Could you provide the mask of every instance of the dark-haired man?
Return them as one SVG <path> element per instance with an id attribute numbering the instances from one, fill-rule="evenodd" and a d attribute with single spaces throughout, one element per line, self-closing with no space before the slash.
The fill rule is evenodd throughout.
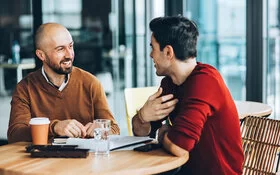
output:
<path id="1" fill-rule="evenodd" d="M 150 55 L 153 60 L 157 75 L 161 76 L 165 76 L 161 82 L 161 86 L 157 92 L 151 96 L 135 116 L 132 121 L 134 134 L 141 136 L 154 134 L 156 130 L 160 128 L 158 137 L 164 148 L 171 153 L 177 156 L 186 156 L 190 159 L 180 170 L 180 174 L 209 175 L 225 175 L 242 174 L 243 155 L 239 121 L 237 110 L 230 93 L 218 71 L 213 67 L 209 65 L 201 63 L 196 60 L 197 53 L 196 46 L 199 33 L 196 25 L 193 21 L 181 16 L 174 17 L 162 17 L 153 19 L 150 23 L 150 28 L 152 32 L 151 41 L 152 50 Z M 163 120 L 168 120 L 169 125 L 166 124 L 162 125 Z"/>

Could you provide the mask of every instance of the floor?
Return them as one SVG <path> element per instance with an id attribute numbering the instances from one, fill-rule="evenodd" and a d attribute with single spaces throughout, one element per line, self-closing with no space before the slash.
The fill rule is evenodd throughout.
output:
<path id="1" fill-rule="evenodd" d="M 121 92 L 112 92 L 114 93 L 108 95 L 107 97 L 109 106 L 113 114 L 119 125 L 121 131 L 121 135 L 126 136 L 124 135 L 128 135 L 126 119 L 125 108 L 123 91 L 119 91 Z M 0 145 L 7 143 L 6 138 L 7 140 L 7 133 L 9 118 L 10 110 L 10 106 L 11 96 L 0 96 L 0 112 L 1 110 L 0 119 Z"/>

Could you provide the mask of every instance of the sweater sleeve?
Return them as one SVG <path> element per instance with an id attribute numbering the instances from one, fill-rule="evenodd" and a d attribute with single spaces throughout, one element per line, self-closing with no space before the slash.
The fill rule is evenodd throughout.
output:
<path id="1" fill-rule="evenodd" d="M 37 108 L 35 107 L 31 108 L 31 103 L 29 91 L 28 82 L 26 79 L 23 79 L 16 87 L 12 97 L 11 106 L 10 117 L 8 129 L 7 134 L 9 144 L 10 143 L 21 141 L 30 142 L 32 141 L 31 132 L 31 128 L 29 124 L 29 122 L 32 117 L 36 117 L 36 113 L 34 113 L 34 108 Z M 56 135 L 53 130 L 54 125 L 60 120 L 54 119 L 50 119 L 49 131 L 48 135 L 49 139 L 53 138 Z M 38 100 L 37 103 L 39 103 Z"/>
<path id="2" fill-rule="evenodd" d="M 223 95 L 217 95 L 223 93 L 219 83 L 216 78 L 211 75 L 203 74 L 196 74 L 189 78 L 183 86 L 183 92 L 181 100 L 179 104 L 179 109 L 173 124 L 172 128 L 168 134 L 169 139 L 174 143 L 179 146 L 189 151 L 193 149 L 195 144 L 199 142 L 202 132 L 204 125 L 207 121 L 209 117 L 213 116 L 214 112 L 219 108 L 219 104 L 222 103 L 222 99 Z"/>
<path id="3" fill-rule="evenodd" d="M 23 82 L 19 83 L 21 84 L 18 84 L 14 92 L 11 103 L 11 108 L 9 124 L 8 130 L 7 134 L 9 143 L 20 141 L 30 141 L 32 140 L 31 135 L 29 122 L 31 118 L 30 108 L 29 99 L 26 88 L 25 87 Z"/>
<path id="4" fill-rule="evenodd" d="M 106 95 L 104 90 L 100 82 L 97 79 L 96 89 L 93 91 L 95 91 L 93 99 L 94 99 L 94 104 L 93 102 L 94 110 L 94 118 L 97 119 L 107 119 L 111 120 L 111 133 L 114 134 L 120 134 L 120 130 L 118 125 L 109 108 L 107 101 Z"/>

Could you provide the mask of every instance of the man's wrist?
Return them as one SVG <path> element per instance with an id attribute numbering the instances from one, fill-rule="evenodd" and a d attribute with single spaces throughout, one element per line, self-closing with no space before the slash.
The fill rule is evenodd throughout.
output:
<path id="1" fill-rule="evenodd" d="M 168 130 L 163 131 L 161 134 L 162 135 L 158 137 L 158 142 L 159 144 L 163 144 L 164 138 L 165 136 L 168 132 Z"/>
<path id="2" fill-rule="evenodd" d="M 60 121 L 56 120 L 53 122 L 52 121 L 51 127 L 51 131 L 54 137 L 55 136 L 57 135 L 55 131 L 55 125 Z"/>
<path id="3" fill-rule="evenodd" d="M 141 112 L 142 107 L 140 110 L 137 110 L 137 114 L 139 121 L 143 124 L 147 123 L 148 122 L 144 120 Z"/>

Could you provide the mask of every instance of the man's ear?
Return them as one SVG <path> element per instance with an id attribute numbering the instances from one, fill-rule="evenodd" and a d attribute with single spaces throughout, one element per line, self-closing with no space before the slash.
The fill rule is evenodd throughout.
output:
<path id="1" fill-rule="evenodd" d="M 37 57 L 42 61 L 46 60 L 45 59 L 45 54 L 42 50 L 36 49 L 36 53 L 35 51 Z"/>
<path id="2" fill-rule="evenodd" d="M 164 55 L 168 57 L 170 60 L 173 59 L 174 55 L 174 51 L 172 46 L 170 45 L 166 45 L 163 50 L 164 51 Z"/>

